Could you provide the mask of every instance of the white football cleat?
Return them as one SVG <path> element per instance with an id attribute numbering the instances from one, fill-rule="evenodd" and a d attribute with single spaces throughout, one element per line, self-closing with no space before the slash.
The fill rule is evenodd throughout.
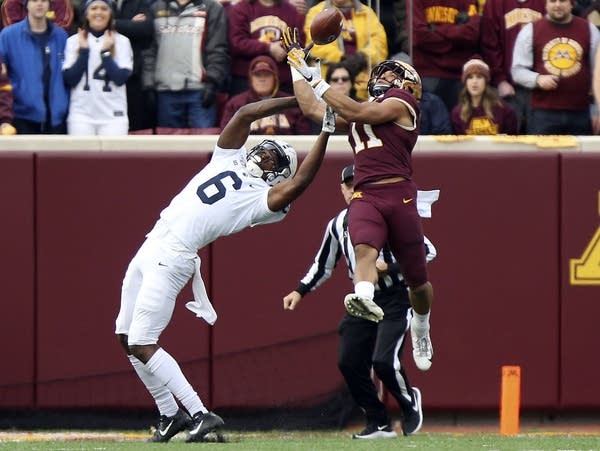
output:
<path id="1" fill-rule="evenodd" d="M 351 315 L 374 322 L 378 322 L 382 320 L 384 316 L 383 310 L 376 303 L 371 300 L 355 294 L 354 292 L 346 296 L 344 300 L 344 305 L 347 312 Z"/>
<path id="2" fill-rule="evenodd" d="M 432 363 L 433 349 L 429 333 L 429 328 L 420 328 L 415 326 L 413 321 L 411 321 L 411 335 L 413 350 L 413 358 L 418 369 L 422 371 L 426 371 L 430 369 Z"/>

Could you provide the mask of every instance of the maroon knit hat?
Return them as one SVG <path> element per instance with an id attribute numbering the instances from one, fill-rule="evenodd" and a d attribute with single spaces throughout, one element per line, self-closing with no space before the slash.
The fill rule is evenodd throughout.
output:
<path id="1" fill-rule="evenodd" d="M 461 80 L 463 84 L 464 84 L 468 76 L 472 74 L 477 73 L 483 76 L 488 83 L 490 80 L 490 70 L 488 64 L 485 63 L 480 55 L 475 55 L 464 64 Z"/>

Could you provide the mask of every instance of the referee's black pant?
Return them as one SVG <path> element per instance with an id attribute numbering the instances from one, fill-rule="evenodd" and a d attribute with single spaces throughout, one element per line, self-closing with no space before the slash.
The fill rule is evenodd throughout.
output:
<path id="1" fill-rule="evenodd" d="M 362 319 L 346 314 L 341 321 L 339 328 L 340 340 L 338 359 L 338 366 L 355 401 L 366 413 L 367 423 L 379 425 L 391 424 L 384 404 L 380 399 L 371 375 L 371 367 L 385 387 L 397 401 L 403 414 L 411 411 L 413 392 L 401 363 L 401 358 L 404 347 L 406 334 L 410 324 L 411 313 L 407 289 L 402 286 L 384 291 L 376 291 L 374 301 L 384 310 L 384 319 L 378 323 Z"/>

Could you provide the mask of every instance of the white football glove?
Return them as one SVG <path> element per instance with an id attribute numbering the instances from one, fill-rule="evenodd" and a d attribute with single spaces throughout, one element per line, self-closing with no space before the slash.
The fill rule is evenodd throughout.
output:
<path id="1" fill-rule="evenodd" d="M 331 134 L 335 132 L 336 128 L 336 119 L 337 115 L 331 107 L 327 106 L 323 117 L 322 126 L 322 132 L 326 132 Z"/>
<path id="2" fill-rule="evenodd" d="M 313 78 L 313 82 L 312 84 L 318 80 L 320 80 L 322 76 L 321 65 L 321 60 L 317 58 L 316 60 L 315 58 L 315 65 L 313 66 L 307 66 L 309 67 L 309 71 L 311 74 Z"/>
<path id="3" fill-rule="evenodd" d="M 295 69 L 299 73 L 300 73 L 305 80 L 314 86 L 318 81 L 322 79 L 321 74 L 320 60 L 317 61 L 315 66 L 309 66 L 304 58 L 305 55 L 303 50 L 298 48 L 293 48 L 288 52 L 287 61 L 291 68 Z"/>

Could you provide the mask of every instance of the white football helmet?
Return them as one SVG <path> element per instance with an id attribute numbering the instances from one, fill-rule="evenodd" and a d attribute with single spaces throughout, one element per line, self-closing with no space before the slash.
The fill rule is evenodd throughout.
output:
<path id="1" fill-rule="evenodd" d="M 251 148 L 247 156 L 247 168 L 250 175 L 256 177 L 261 178 L 270 185 L 273 186 L 295 175 L 297 168 L 297 155 L 295 149 L 285 141 L 268 139 Z M 262 169 L 261 163 L 265 157 L 267 153 L 274 161 L 274 167 L 271 169 Z"/>

